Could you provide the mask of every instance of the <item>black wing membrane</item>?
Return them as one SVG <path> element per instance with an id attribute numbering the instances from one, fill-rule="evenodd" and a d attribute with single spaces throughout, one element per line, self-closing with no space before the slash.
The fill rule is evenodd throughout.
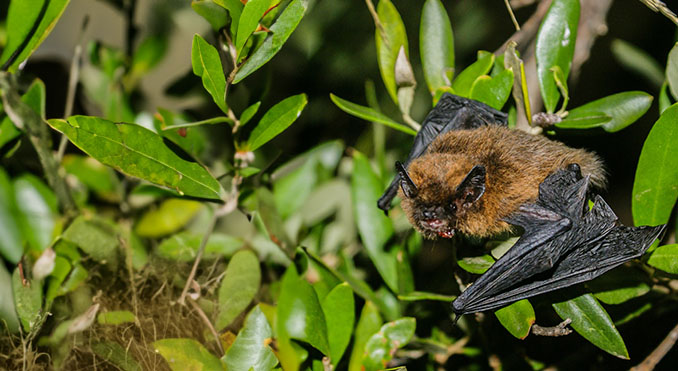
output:
<path id="1" fill-rule="evenodd" d="M 435 107 L 429 113 L 424 120 L 421 128 L 415 137 L 412 147 L 407 159 L 403 163 L 405 167 L 413 160 L 425 153 L 431 142 L 439 135 L 453 130 L 472 129 L 488 125 L 507 126 L 507 115 L 487 105 L 477 101 L 460 97 L 446 92 L 439 100 Z M 396 195 L 400 177 L 397 173 L 394 179 L 378 201 L 378 207 L 386 212 L 391 208 L 391 202 Z"/>
<path id="2" fill-rule="evenodd" d="M 540 186 L 538 200 L 533 204 L 522 206 L 519 211 L 506 221 L 522 227 L 526 230 L 515 245 L 455 300 L 452 304 L 454 312 L 459 315 L 496 309 L 516 301 L 559 289 L 590 280 L 634 258 L 642 256 L 649 247 L 664 231 L 665 225 L 653 227 L 626 227 L 618 224 L 616 215 L 600 196 L 596 196 L 593 208 L 589 210 L 586 196 L 589 179 L 581 177 L 579 166 L 573 164 L 566 170 L 561 170 L 547 177 Z"/>

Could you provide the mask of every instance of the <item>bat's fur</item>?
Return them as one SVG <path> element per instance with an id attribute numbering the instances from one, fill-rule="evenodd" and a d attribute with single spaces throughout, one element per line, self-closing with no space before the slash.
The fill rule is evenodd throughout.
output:
<path id="1" fill-rule="evenodd" d="M 573 163 L 579 164 L 584 176 L 590 176 L 591 183 L 597 187 L 605 187 L 605 172 L 601 161 L 594 153 L 568 147 L 560 142 L 552 141 L 542 136 L 528 134 L 518 130 L 512 130 L 502 126 L 489 125 L 474 129 L 453 130 L 439 136 L 431 143 L 425 154 L 412 161 L 407 170 L 417 190 L 415 197 L 408 198 L 400 188 L 399 195 L 402 200 L 401 206 L 414 226 L 427 238 L 450 237 L 456 231 L 479 237 L 489 237 L 510 230 L 510 225 L 503 220 L 518 210 L 518 206 L 536 201 L 540 183 L 550 174 Z M 478 165 L 484 166 L 486 171 L 484 193 L 474 202 L 465 204 L 459 200 L 463 195 L 458 187 L 473 167 Z"/>

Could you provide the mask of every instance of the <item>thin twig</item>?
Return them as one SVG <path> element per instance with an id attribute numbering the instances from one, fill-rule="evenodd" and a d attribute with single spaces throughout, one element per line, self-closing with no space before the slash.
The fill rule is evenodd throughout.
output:
<path id="1" fill-rule="evenodd" d="M 678 18 L 675 13 L 668 8 L 664 2 L 657 0 L 640 0 L 642 3 L 654 11 L 662 14 L 670 20 L 675 24 L 678 25 Z"/>
<path id="2" fill-rule="evenodd" d="M 655 367 L 675 344 L 678 339 L 678 325 L 676 325 L 669 333 L 666 337 L 652 353 L 648 355 L 646 359 L 635 367 L 631 368 L 632 371 L 649 371 L 654 369 Z"/>
<path id="3" fill-rule="evenodd" d="M 185 286 L 178 301 L 181 305 L 185 305 L 185 299 L 191 286 L 196 274 L 198 266 L 200 262 L 206 246 L 209 239 L 213 231 L 217 221 L 218 217 L 218 213 L 214 211 L 212 216 L 210 219 L 208 227 L 201 241 L 200 246 L 190 273 Z"/>
<path id="4" fill-rule="evenodd" d="M 208 227 L 203 237 L 193 265 L 185 286 L 178 301 L 181 305 L 185 305 L 185 299 L 191 286 L 192 286 L 197 270 L 199 264 L 210 236 L 212 233 L 218 219 L 223 216 L 228 214 L 237 208 L 238 191 L 236 186 L 234 185 L 233 189 L 227 200 L 222 207 L 214 211 L 209 223 Z"/>
<path id="5" fill-rule="evenodd" d="M 204 312 L 196 302 L 189 298 L 189 302 L 193 308 L 206 325 L 215 338 L 215 342 L 217 343 L 218 348 L 220 352 L 220 356 L 224 356 L 224 350 L 220 340 L 219 334 L 218 333 Z"/>
<path id="6" fill-rule="evenodd" d="M 535 37 L 543 18 L 550 6 L 551 1 L 541 1 L 533 14 L 524 22 L 519 31 L 517 31 L 506 40 L 499 49 L 494 52 L 496 55 L 503 54 L 510 41 L 515 41 L 523 50 L 531 40 Z"/>
<path id="7" fill-rule="evenodd" d="M 411 117 L 409 114 L 403 113 L 403 115 L 402 116 L 404 121 L 412 128 L 416 131 L 419 131 L 421 127 L 422 126 L 413 119 Z"/>
<path id="8" fill-rule="evenodd" d="M 77 43 L 75 47 L 69 73 L 69 78 L 67 94 L 63 117 L 66 118 L 71 117 L 74 103 L 74 99 L 79 79 L 79 75 L 81 64 L 82 44 L 81 46 L 82 37 L 87 27 L 89 20 L 89 16 L 85 16 Z M 66 135 L 62 133 L 57 153 L 57 162 L 61 162 L 67 146 L 68 140 Z"/>
<path id="9" fill-rule="evenodd" d="M 520 31 L 520 26 L 517 20 L 509 2 L 509 0 L 504 0 L 506 6 L 509 13 L 511 19 L 513 23 L 516 30 L 516 31 Z"/>
<path id="10" fill-rule="evenodd" d="M 531 333 L 535 335 L 542 336 L 556 337 L 568 335 L 573 331 L 567 327 L 572 321 L 568 318 L 556 326 L 550 327 L 544 327 L 534 324 L 532 325 L 531 329 Z"/>
<path id="11" fill-rule="evenodd" d="M 375 25 L 375 27 L 379 30 L 381 37 L 381 38 L 386 45 L 387 46 L 389 45 L 389 41 L 386 34 L 385 30 L 381 22 L 380 21 L 378 14 L 371 0 L 365 0 L 366 4 L 367 7 L 370 13 L 373 18 Z"/>

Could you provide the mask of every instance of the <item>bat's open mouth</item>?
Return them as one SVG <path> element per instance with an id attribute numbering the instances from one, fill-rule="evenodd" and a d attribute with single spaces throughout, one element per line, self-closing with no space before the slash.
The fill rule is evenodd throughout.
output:
<path id="1" fill-rule="evenodd" d="M 454 229 L 449 226 L 447 222 L 436 218 L 428 219 L 423 222 L 424 226 L 435 233 L 440 237 L 445 238 L 452 238 L 455 233 Z"/>

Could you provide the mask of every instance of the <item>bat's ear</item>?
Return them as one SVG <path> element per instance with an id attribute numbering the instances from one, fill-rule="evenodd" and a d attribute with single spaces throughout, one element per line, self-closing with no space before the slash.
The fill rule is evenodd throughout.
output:
<path id="1" fill-rule="evenodd" d="M 413 198 L 417 196 L 418 190 L 416 186 L 410 177 L 408 173 L 403 164 L 398 161 L 396 161 L 395 165 L 397 170 L 400 177 L 400 187 L 402 188 L 403 192 L 407 198 Z"/>
<path id="2" fill-rule="evenodd" d="M 471 170 L 457 188 L 456 193 L 462 200 L 464 206 L 469 206 L 479 199 L 485 193 L 486 179 L 486 170 L 484 166 L 480 165 L 476 165 Z"/>

